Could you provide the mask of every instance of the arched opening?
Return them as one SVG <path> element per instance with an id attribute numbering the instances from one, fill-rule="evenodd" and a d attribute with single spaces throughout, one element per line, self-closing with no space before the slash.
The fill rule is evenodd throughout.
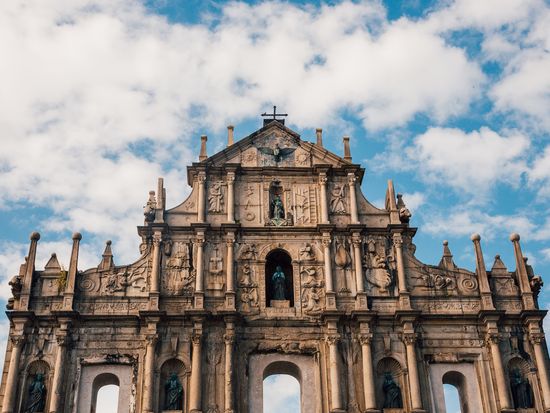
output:
<path id="1" fill-rule="evenodd" d="M 280 413 L 284 412 L 293 413 L 302 413 L 301 388 L 301 377 L 299 368 L 293 363 L 279 361 L 269 364 L 264 371 L 263 378 L 263 413 Z"/>
<path id="2" fill-rule="evenodd" d="M 170 410 L 182 411 L 185 404 L 185 394 L 184 390 L 186 386 L 186 371 L 184 363 L 181 360 L 173 358 L 175 359 L 170 359 L 162 364 L 160 378 L 160 387 L 159 398 L 161 411 Z"/>
<path id="3" fill-rule="evenodd" d="M 116 375 L 109 373 L 98 374 L 93 382 L 92 389 L 92 400 L 90 413 L 118 413 L 119 395 L 119 389 L 120 383 L 118 378 Z"/>
<path id="4" fill-rule="evenodd" d="M 445 406 L 448 413 L 469 413 L 468 402 L 468 397 L 466 388 L 466 379 L 463 374 L 455 371 L 449 371 L 443 375 L 442 379 L 444 390 Z"/>
<path id="5" fill-rule="evenodd" d="M 529 379 L 529 366 L 526 361 L 518 357 L 514 357 L 508 362 L 509 381 L 514 407 L 517 409 L 526 409 L 534 407 L 534 400 L 532 388 Z"/>
<path id="6" fill-rule="evenodd" d="M 275 249 L 268 254 L 266 258 L 265 271 L 265 276 L 266 306 L 273 307 L 294 307 L 293 277 L 292 260 L 290 256 L 285 250 L 279 249 Z"/>
<path id="7" fill-rule="evenodd" d="M 400 363 L 395 359 L 391 357 L 385 357 L 378 362 L 376 370 L 377 375 L 376 379 L 377 395 L 376 395 L 379 407 L 383 410 L 386 409 L 401 409 L 405 407 L 404 403 L 406 399 L 406 395 L 404 394 L 403 377 L 402 369 Z"/>
<path id="8" fill-rule="evenodd" d="M 23 394 L 22 411 L 34 411 L 41 412 L 46 410 L 46 402 L 48 397 L 49 383 L 49 365 L 43 360 L 31 362 L 27 368 L 26 382 L 23 388 L 25 389 L 25 393 Z"/>

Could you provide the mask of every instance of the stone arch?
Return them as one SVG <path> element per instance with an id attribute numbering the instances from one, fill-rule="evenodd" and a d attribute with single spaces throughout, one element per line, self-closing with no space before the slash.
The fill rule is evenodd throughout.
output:
<path id="1" fill-rule="evenodd" d="M 385 400 L 384 384 L 386 373 L 390 373 L 395 383 L 400 387 L 402 399 L 404 409 L 406 407 L 407 395 L 406 377 L 405 376 L 401 364 L 394 357 L 385 357 L 378 361 L 376 368 L 376 398 L 378 406 L 382 411 Z"/>
<path id="2" fill-rule="evenodd" d="M 273 353 L 271 354 L 252 354 L 249 359 L 249 364 L 248 399 L 249 403 L 248 410 L 249 413 L 263 413 L 263 381 L 268 377 L 275 374 L 286 374 L 295 378 L 300 385 L 300 403 L 301 413 L 315 413 L 322 411 L 321 402 L 322 397 L 319 397 L 322 391 L 318 372 L 315 368 L 316 364 L 314 357 L 306 355 Z"/>
<path id="3" fill-rule="evenodd" d="M 129 413 L 131 403 L 133 406 L 132 395 L 136 391 L 133 387 L 134 371 L 132 364 L 84 364 L 82 368 L 79 385 L 77 405 L 76 411 L 80 413 L 95 413 L 95 406 L 97 399 L 97 393 L 101 387 L 112 384 L 119 386 L 118 413 Z"/>
<path id="4" fill-rule="evenodd" d="M 47 410 L 48 406 L 48 400 L 51 394 L 51 371 L 50 366 L 45 360 L 36 360 L 29 363 L 25 369 L 21 397 L 21 411 L 25 411 L 29 400 L 29 387 L 39 373 L 42 375 L 45 388 L 44 403 L 44 410 Z"/>
<path id="5" fill-rule="evenodd" d="M 117 385 L 120 389 L 120 383 L 119 379 L 115 374 L 111 373 L 99 373 L 94 379 L 92 385 L 92 393 L 91 406 L 90 413 L 96 413 L 97 399 L 99 390 L 105 386 L 112 385 Z M 119 397 L 120 400 L 120 394 Z"/>
<path id="6" fill-rule="evenodd" d="M 189 390 L 188 385 L 189 371 L 183 361 L 177 358 L 169 358 L 162 363 L 160 370 L 160 376 L 158 382 L 158 391 L 159 411 L 168 410 L 166 407 L 166 392 L 165 385 L 173 373 L 177 375 L 179 381 L 182 387 L 182 394 L 179 410 L 183 410 L 188 400 L 188 392 Z"/>
<path id="7" fill-rule="evenodd" d="M 460 403 L 461 413 L 470 413 L 469 405 L 468 400 L 469 400 L 468 395 L 465 376 L 461 373 L 456 371 L 449 371 L 442 375 L 442 385 L 449 385 L 453 386 L 457 389 Z"/>
<path id="8" fill-rule="evenodd" d="M 272 275 L 275 273 L 277 266 L 280 266 L 285 275 L 284 288 L 285 298 L 289 303 L 290 307 L 294 307 L 294 283 L 292 259 L 288 251 L 281 248 L 275 248 L 266 255 L 265 262 L 265 298 L 267 307 L 272 307 L 271 302 L 274 298 L 274 292 L 272 280 Z"/>
<path id="9" fill-rule="evenodd" d="M 528 362 L 522 358 L 517 356 L 510 359 L 508 363 L 508 376 L 510 391 L 512 398 L 512 402 L 515 408 L 531 408 L 535 406 L 535 399 L 533 383 L 536 383 L 531 376 L 531 370 Z M 527 393 L 524 397 L 528 398 L 529 402 L 526 400 L 518 400 L 518 396 L 515 383 L 518 378 L 526 381 L 523 385 L 523 392 Z M 529 405 L 529 406 L 522 405 L 525 403 Z"/>

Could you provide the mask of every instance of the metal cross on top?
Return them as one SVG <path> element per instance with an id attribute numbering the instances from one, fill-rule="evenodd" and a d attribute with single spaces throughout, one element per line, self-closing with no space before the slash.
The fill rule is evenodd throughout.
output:
<path id="1" fill-rule="evenodd" d="M 277 117 L 285 117 L 289 115 L 285 113 L 276 113 L 276 106 L 273 106 L 273 113 L 269 113 L 265 112 L 260 116 L 265 117 L 271 117 L 271 119 L 264 119 L 264 125 L 265 125 L 273 121 L 278 121 L 284 124 L 284 119 L 277 119 Z"/>

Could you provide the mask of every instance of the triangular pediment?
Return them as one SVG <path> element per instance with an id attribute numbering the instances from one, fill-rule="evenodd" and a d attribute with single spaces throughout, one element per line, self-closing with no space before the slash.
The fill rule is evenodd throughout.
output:
<path id="1" fill-rule="evenodd" d="M 278 168 L 311 167 L 318 165 L 329 165 L 335 167 L 351 166 L 350 162 L 327 150 L 313 143 L 301 140 L 300 135 L 276 120 L 249 135 L 200 163 L 216 167 L 222 167 L 226 164 L 239 164 L 243 167 L 274 167 Z"/>

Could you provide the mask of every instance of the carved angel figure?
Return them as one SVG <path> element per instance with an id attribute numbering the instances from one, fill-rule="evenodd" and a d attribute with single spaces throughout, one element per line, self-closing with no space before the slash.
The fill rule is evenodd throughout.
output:
<path id="1" fill-rule="evenodd" d="M 279 163 L 281 161 L 286 157 L 291 154 L 297 149 L 295 148 L 280 148 L 278 144 L 277 145 L 276 143 L 275 148 L 263 147 L 257 149 L 263 154 L 273 156 L 275 163 Z"/>
<path id="2" fill-rule="evenodd" d="M 335 213 L 346 213 L 344 200 L 345 196 L 345 186 L 336 184 L 333 189 L 331 193 L 331 199 L 330 201 L 331 211 Z"/>
<path id="3" fill-rule="evenodd" d="M 223 200 L 222 185 L 220 182 L 216 182 L 211 186 L 209 193 L 208 201 L 209 205 L 209 212 L 222 212 Z"/>

